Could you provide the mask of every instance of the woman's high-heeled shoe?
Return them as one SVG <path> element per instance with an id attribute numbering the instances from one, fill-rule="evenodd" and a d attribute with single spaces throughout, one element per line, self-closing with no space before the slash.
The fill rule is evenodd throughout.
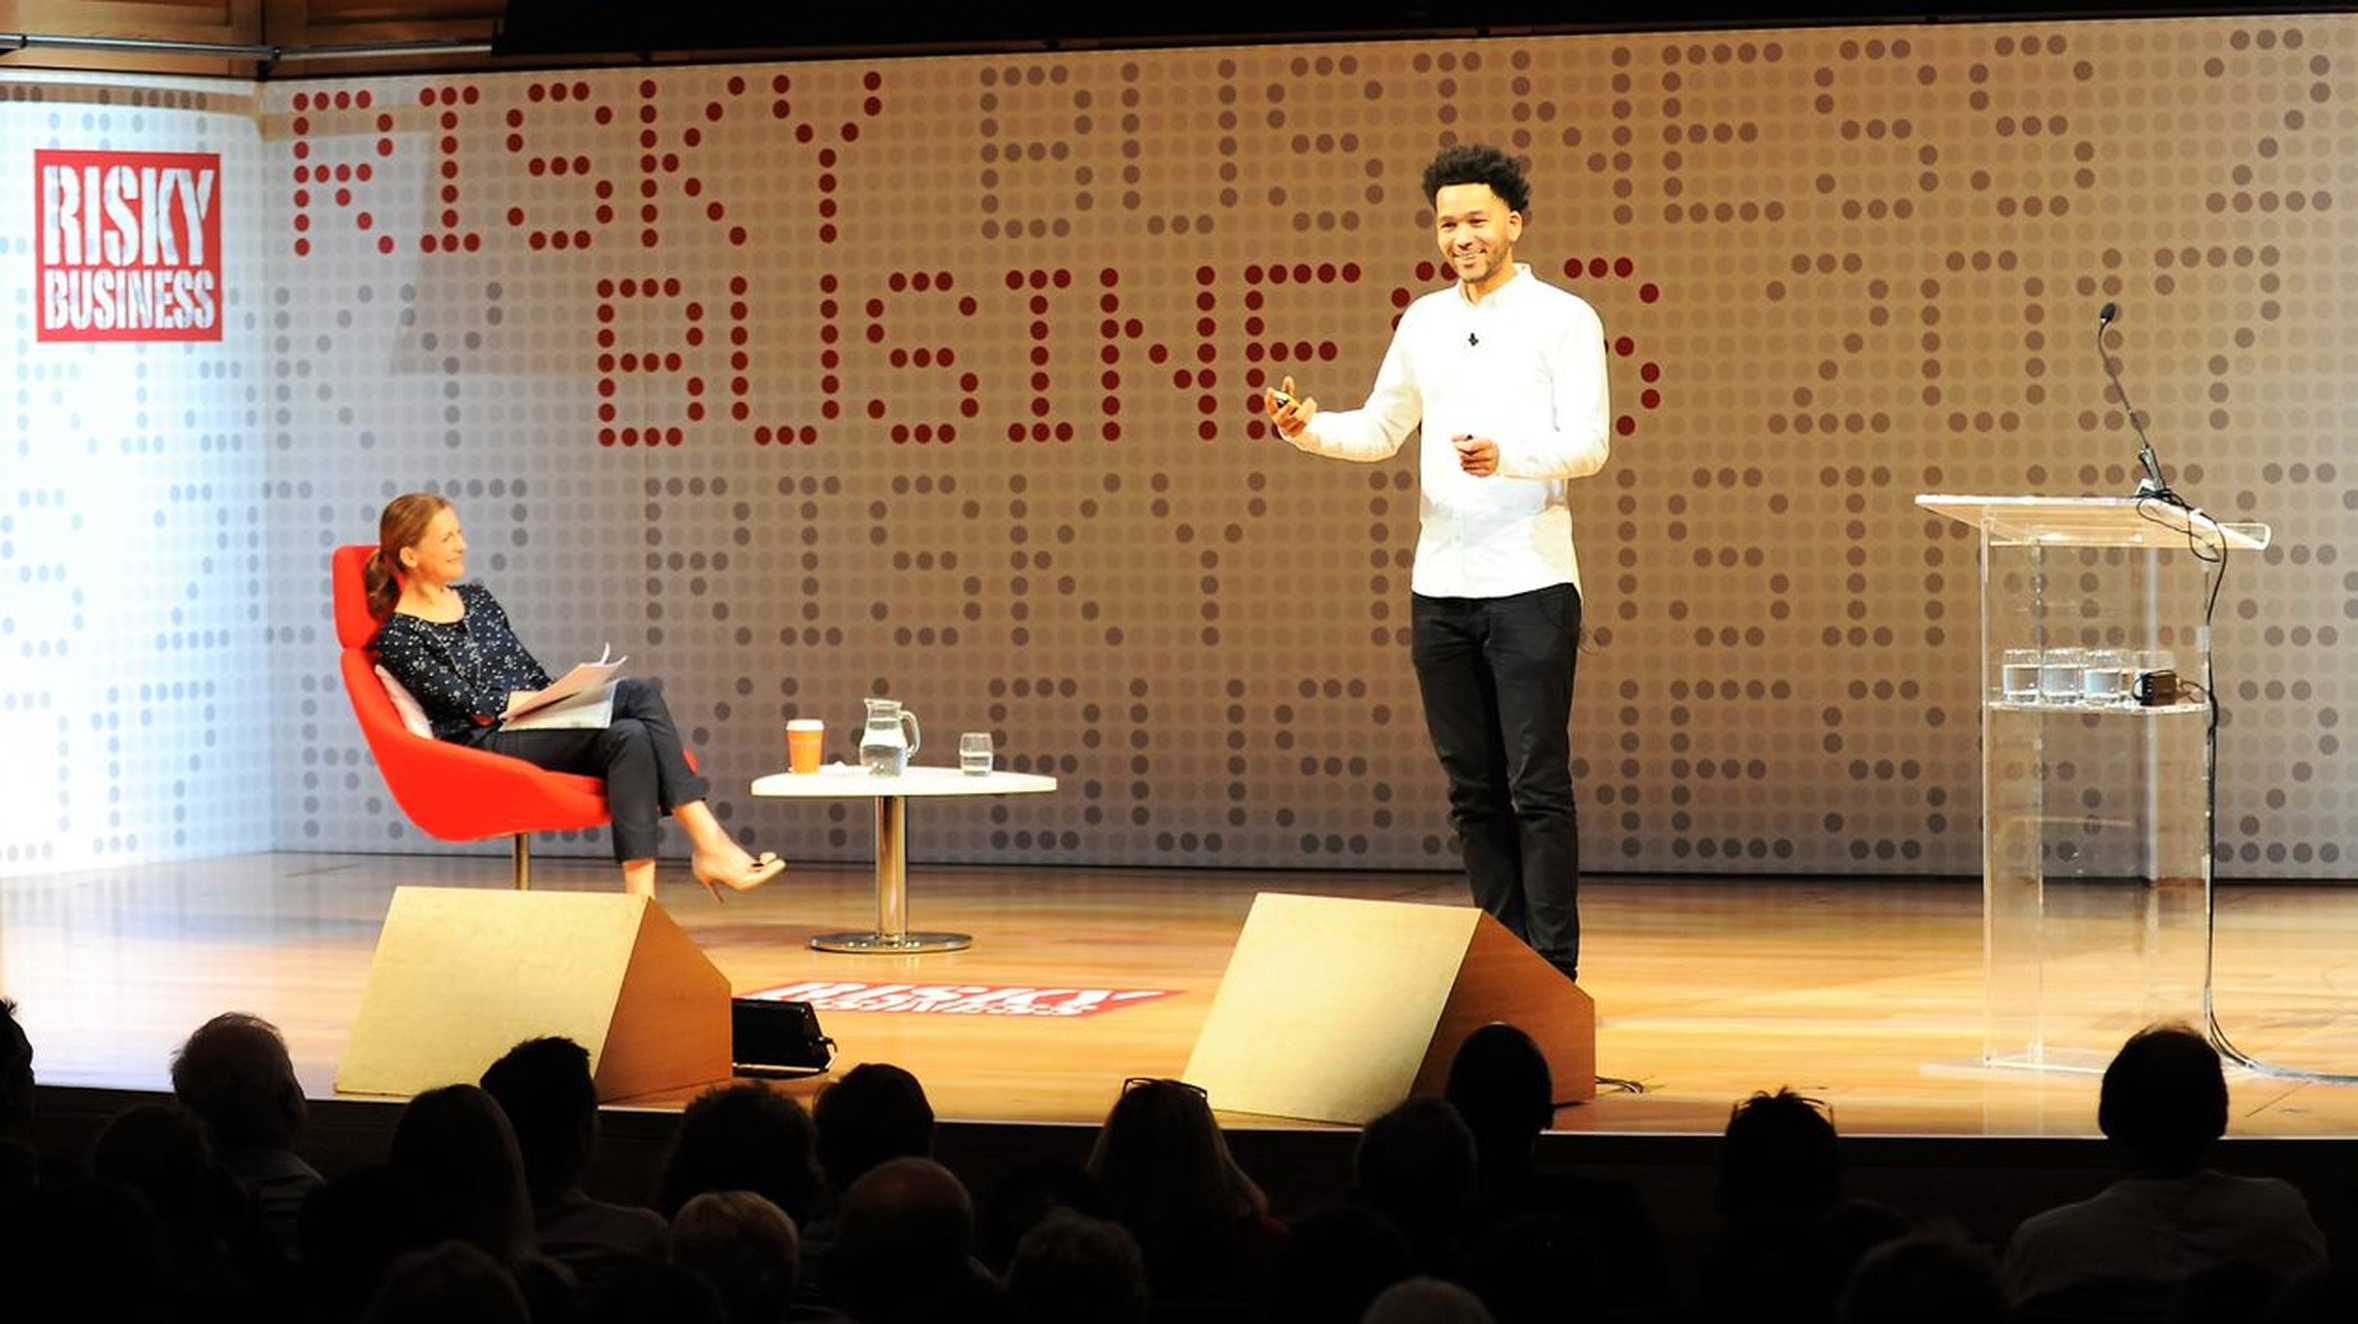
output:
<path id="1" fill-rule="evenodd" d="M 743 875 L 731 877 L 692 863 L 692 873 L 696 880 L 705 887 L 716 902 L 725 902 L 723 887 L 736 892 L 750 891 L 774 879 L 784 871 L 786 863 L 773 852 L 765 851 Z"/>

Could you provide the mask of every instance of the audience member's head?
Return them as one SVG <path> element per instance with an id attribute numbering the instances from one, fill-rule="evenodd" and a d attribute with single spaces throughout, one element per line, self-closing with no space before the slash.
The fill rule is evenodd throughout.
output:
<path id="1" fill-rule="evenodd" d="M 1994 1257 L 1969 1243 L 1952 1228 L 1890 1240 L 1863 1256 L 1839 1299 L 1836 1324 L 1995 1324 L 2008 1318 L 2008 1306 Z"/>
<path id="2" fill-rule="evenodd" d="M 1095 1218 L 1110 1218 L 1113 1212 L 1102 1191 L 1081 1167 L 1068 1161 L 1043 1159 L 1024 1163 L 1000 1177 L 983 1197 L 978 1208 L 978 1255 L 992 1270 L 1004 1273 L 1024 1236 L 1059 1209 Z"/>
<path id="3" fill-rule="evenodd" d="M 437 1236 L 465 1241 L 509 1265 L 533 1248 L 533 1224 L 517 1141 L 505 1116 L 490 1095 L 473 1085 L 451 1085 L 417 1095 L 404 1110 L 393 1135 L 388 1164 L 415 1184 Z"/>
<path id="4" fill-rule="evenodd" d="M 1160 1257 L 1167 1236 L 1225 1228 L 1242 1219 L 1266 1214 L 1267 1198 L 1232 1158 L 1203 1090 L 1175 1079 L 1140 1079 L 1127 1082 L 1098 1135 L 1085 1170 L 1102 1188 L 1117 1219 L 1138 1236 L 1153 1266 Z"/>
<path id="5" fill-rule="evenodd" d="M 2099 1129 L 2139 1168 L 2183 1174 L 2199 1168 L 2211 1144 L 2226 1132 L 2228 1093 L 2218 1054 L 2200 1034 L 2184 1025 L 2161 1025 L 2142 1030 L 2125 1043 L 2103 1074 L 2098 1115 Z"/>
<path id="6" fill-rule="evenodd" d="M 1417 1274 L 1416 1258 L 1405 1234 L 1384 1215 L 1359 1205 L 1332 1206 L 1293 1222 L 1280 1259 L 1271 1317 L 1301 1324 L 1356 1324 L 1380 1292 Z"/>
<path id="7" fill-rule="evenodd" d="M 796 1226 L 774 1203 L 751 1191 L 707 1192 L 688 1201 L 671 1223 L 672 1262 L 703 1276 L 718 1292 L 732 1324 L 775 1324 L 784 1319 L 798 1282 L 800 1256 L 799 1236 Z"/>
<path id="8" fill-rule="evenodd" d="M 437 1238 L 414 1181 L 390 1168 L 381 1166 L 358 1169 L 331 1180 L 305 1198 L 298 1218 L 302 1276 L 307 1299 L 328 1318 L 347 1319 L 356 1316 L 375 1296 L 396 1259 L 411 1252 L 430 1248 Z"/>
<path id="9" fill-rule="evenodd" d="M 474 1246 L 454 1239 L 429 1249 L 405 1254 L 394 1262 L 362 1319 L 364 1324 L 532 1324 L 525 1296 L 505 1266 Z"/>
<path id="10" fill-rule="evenodd" d="M 479 1083 L 507 1115 L 522 1157 L 528 1190 L 535 1205 L 546 1205 L 577 1186 L 594 1150 L 598 1127 L 597 1099 L 588 1053 L 581 1045 L 563 1037 L 543 1037 L 520 1042 L 485 1071 Z"/>
<path id="11" fill-rule="evenodd" d="M 0 998 L 0 1136 L 20 1135 L 30 1127 L 34 1110 L 33 1048 L 17 1017 L 17 1005 L 11 1000 Z"/>
<path id="12" fill-rule="evenodd" d="M 693 1100 L 683 1114 L 658 1182 L 657 1208 L 668 1218 L 675 1217 L 691 1198 L 712 1191 L 749 1190 L 766 1197 L 800 1227 L 807 1222 L 816 1207 L 822 1183 L 815 1150 L 815 1132 L 809 1115 L 796 1099 L 757 1082 L 745 1081 L 716 1087 Z"/>
<path id="13" fill-rule="evenodd" d="M 1375 1299 L 1363 1317 L 1364 1324 L 1495 1324 L 1492 1317 L 1478 1298 L 1464 1288 L 1434 1278 L 1413 1278 L 1388 1288 Z"/>
<path id="14" fill-rule="evenodd" d="M 871 1168 L 889 1160 L 902 1157 L 931 1157 L 936 1119 L 918 1078 L 898 1066 L 864 1062 L 823 1090 L 810 1113 L 817 1133 L 818 1158 L 834 1191 L 840 1195 Z"/>
<path id="15" fill-rule="evenodd" d="M 730 1324 L 729 1316 L 715 1286 L 696 1273 L 678 1265 L 636 1261 L 623 1263 L 598 1276 L 583 1294 L 579 1316 L 582 1324 Z"/>
<path id="16" fill-rule="evenodd" d="M 172 1059 L 171 1076 L 176 1097 L 205 1123 L 215 1144 L 225 1150 L 277 1150 L 291 1147 L 305 1120 L 305 1099 L 282 1036 L 272 1023 L 245 1013 L 232 1012 L 216 1016 L 193 1032 Z"/>
<path id="17" fill-rule="evenodd" d="M 1475 1139 L 1452 1105 L 1440 1098 L 1410 1098 L 1365 1126 L 1354 1155 L 1354 1186 L 1357 1199 L 1387 1216 L 1407 1234 L 1426 1269 L 1442 1269 L 1449 1242 L 1463 1227 L 1466 1214 L 1474 1204 L 1478 1181 Z"/>
<path id="18" fill-rule="evenodd" d="M 1733 1108 L 1720 1154 L 1717 1199 L 1722 1214 L 1731 1218 L 1813 1216 L 1831 1208 L 1840 1197 L 1840 1169 L 1835 1129 L 1817 1102 L 1780 1087 L 1774 1094 L 1760 1091 Z"/>
<path id="19" fill-rule="evenodd" d="M 119 1182 L 140 1192 L 168 1228 L 195 1223 L 210 1226 L 224 1212 L 219 1205 L 224 1189 L 222 1177 L 214 1167 L 202 1123 L 191 1113 L 175 1104 L 137 1105 L 112 1118 L 94 1141 L 89 1156 L 90 1172 L 101 1180 Z"/>
<path id="20" fill-rule="evenodd" d="M 1134 1237 L 1118 1224 L 1060 1209 L 1023 1236 L 1007 1275 L 1008 1293 L 1034 1324 L 1138 1324 L 1145 1319 L 1149 1299 L 1143 1255 Z"/>
<path id="21" fill-rule="evenodd" d="M 837 1246 L 830 1268 L 854 1314 L 863 1320 L 891 1314 L 908 1302 L 940 1295 L 970 1277 L 974 1211 L 966 1189 L 950 1171 L 929 1159 L 901 1157 L 872 1168 L 844 1194 L 838 1215 Z"/>
<path id="22" fill-rule="evenodd" d="M 167 1319 L 175 1287 L 166 1233 L 151 1204 L 137 1189 L 116 1180 L 73 1180 L 38 1188 L 0 1229 L 0 1313 L 13 1318 L 77 1318 L 95 1321 Z M 43 1299 L 54 1303 L 45 1316 L 37 1305 Z"/>
<path id="23" fill-rule="evenodd" d="M 1529 1165 L 1539 1135 L 1553 1120 L 1553 1085 L 1550 1067 L 1535 1041 L 1520 1029 L 1502 1022 L 1484 1026 L 1468 1036 L 1452 1059 L 1444 1094 L 1473 1134 L 1484 1169 L 1519 1168 Z"/>

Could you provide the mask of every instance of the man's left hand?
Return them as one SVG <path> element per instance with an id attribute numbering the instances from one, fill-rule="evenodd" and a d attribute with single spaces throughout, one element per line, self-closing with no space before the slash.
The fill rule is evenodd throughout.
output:
<path id="1" fill-rule="evenodd" d="M 1495 441 L 1460 434 L 1452 440 L 1462 470 L 1470 476 L 1487 477 L 1497 473 L 1499 453 Z"/>

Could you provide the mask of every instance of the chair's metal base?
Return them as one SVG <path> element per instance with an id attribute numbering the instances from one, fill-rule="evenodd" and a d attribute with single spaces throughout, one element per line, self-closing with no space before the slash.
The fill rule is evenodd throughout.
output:
<path id="1" fill-rule="evenodd" d="M 972 945 L 972 935 L 958 933 L 911 931 L 895 936 L 874 932 L 838 932 L 815 935 L 808 942 L 812 949 L 826 952 L 860 954 L 912 954 L 964 950 Z"/>

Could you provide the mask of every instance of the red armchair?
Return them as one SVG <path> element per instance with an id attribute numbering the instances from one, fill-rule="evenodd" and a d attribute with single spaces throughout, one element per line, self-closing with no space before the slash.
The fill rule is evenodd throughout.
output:
<path id="1" fill-rule="evenodd" d="M 545 771 L 520 759 L 419 736 L 407 730 L 375 670 L 376 658 L 370 645 L 379 623 L 367 612 L 363 568 L 374 547 L 358 545 L 340 547 L 332 554 L 332 584 L 343 681 L 361 729 L 393 798 L 420 831 L 444 841 L 471 841 L 499 835 L 511 836 L 514 886 L 520 891 L 530 887 L 530 833 L 593 828 L 608 822 L 604 782 L 595 777 Z"/>

